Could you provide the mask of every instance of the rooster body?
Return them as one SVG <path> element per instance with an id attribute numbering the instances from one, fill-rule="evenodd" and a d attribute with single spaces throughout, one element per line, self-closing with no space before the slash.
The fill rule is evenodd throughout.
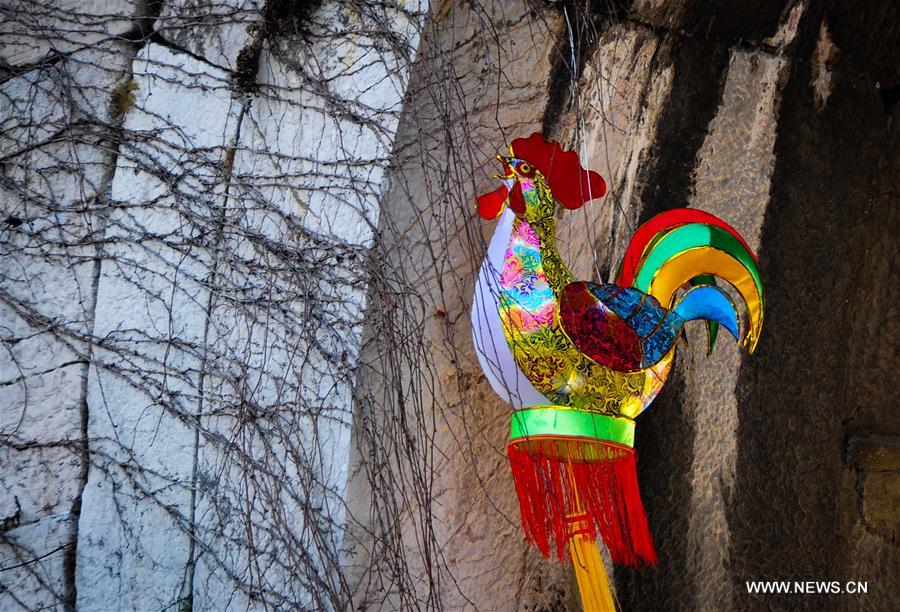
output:
<path id="1" fill-rule="evenodd" d="M 590 349 L 594 344 L 590 341 L 621 329 L 611 311 L 601 309 L 602 301 L 589 308 L 581 290 L 587 284 L 574 282 L 571 274 L 557 253 L 554 242 L 555 222 L 553 202 L 548 190 L 525 190 L 525 196 L 536 198 L 531 219 L 516 219 L 503 264 L 498 305 L 506 338 L 517 366 L 534 387 L 555 405 L 594 410 L 601 413 L 633 418 L 658 394 L 671 366 L 671 351 L 645 370 L 614 369 L 609 362 L 595 359 Z"/>

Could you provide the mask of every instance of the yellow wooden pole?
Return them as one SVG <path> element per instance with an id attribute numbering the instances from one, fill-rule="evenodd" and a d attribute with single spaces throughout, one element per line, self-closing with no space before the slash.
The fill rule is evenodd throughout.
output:
<path id="1" fill-rule="evenodd" d="M 582 512 L 572 471 L 568 470 L 575 496 L 575 512 L 568 516 L 569 538 L 569 549 L 579 589 L 583 608 L 585 612 L 615 612 L 616 609 L 604 565 L 596 542 L 590 537 L 585 522 L 587 518 Z"/>
<path id="2" fill-rule="evenodd" d="M 570 537 L 570 552 L 576 576 L 584 612 L 615 612 L 615 606 L 604 565 L 596 543 L 584 534 L 576 533 Z"/>

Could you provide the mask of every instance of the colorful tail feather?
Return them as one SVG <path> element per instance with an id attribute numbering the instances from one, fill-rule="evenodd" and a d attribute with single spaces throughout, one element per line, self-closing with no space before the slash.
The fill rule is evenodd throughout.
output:
<path id="1" fill-rule="evenodd" d="M 764 302 L 763 289 L 755 255 L 736 230 L 717 217 L 695 209 L 675 209 L 656 216 L 638 229 L 627 249 L 616 282 L 623 287 L 630 285 L 657 298 L 664 307 L 677 309 L 678 291 L 691 284 L 718 291 L 709 281 L 708 276 L 719 277 L 733 285 L 742 298 L 748 314 L 748 321 L 742 342 L 752 354 L 758 340 L 762 325 Z M 693 318 L 706 318 L 722 324 L 728 320 L 728 311 L 714 293 L 702 292 L 681 308 L 686 312 L 689 307 L 696 309 L 708 300 L 712 300 L 701 308 L 715 309 L 715 316 L 707 317 L 700 314 Z M 710 328 L 711 342 L 714 329 Z M 721 322 L 717 316 L 725 316 Z"/>
<path id="2" fill-rule="evenodd" d="M 686 321 L 697 320 L 699 319 L 723 325 L 735 338 L 739 340 L 738 317 L 736 308 L 729 295 L 719 287 L 708 285 L 699 285 L 693 287 L 683 294 L 676 304 L 674 310 L 679 315 Z"/>
<path id="3" fill-rule="evenodd" d="M 714 321 L 707 321 L 707 355 L 711 355 L 717 339 L 719 324 Z M 716 286 L 717 284 L 714 276 L 710 275 L 700 275 L 691 279 L 690 284 L 692 286 L 700 286 L 705 285 Z"/>

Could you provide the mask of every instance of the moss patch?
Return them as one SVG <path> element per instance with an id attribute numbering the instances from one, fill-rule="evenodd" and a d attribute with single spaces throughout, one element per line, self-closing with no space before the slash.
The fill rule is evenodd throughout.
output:
<path id="1" fill-rule="evenodd" d="M 136 99 L 135 94 L 138 88 L 136 81 L 132 78 L 118 84 L 113 90 L 110 103 L 110 109 L 113 117 L 123 117 L 134 105 Z"/>

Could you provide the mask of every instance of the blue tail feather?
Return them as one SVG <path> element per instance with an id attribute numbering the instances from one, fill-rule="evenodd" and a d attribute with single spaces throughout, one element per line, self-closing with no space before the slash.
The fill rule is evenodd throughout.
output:
<path id="1" fill-rule="evenodd" d="M 737 339 L 739 338 L 738 323 L 738 314 L 735 306 L 729 295 L 719 287 L 707 285 L 698 285 L 688 290 L 680 299 L 673 310 L 686 321 L 701 319 L 708 321 L 714 321 L 724 326 Z"/>
<path id="2" fill-rule="evenodd" d="M 718 334 L 719 324 L 715 321 L 706 321 L 707 331 L 707 355 L 711 355 L 715 345 Z M 690 286 L 706 285 L 717 286 L 716 277 L 710 274 L 703 274 L 693 277 L 690 281 Z"/>

